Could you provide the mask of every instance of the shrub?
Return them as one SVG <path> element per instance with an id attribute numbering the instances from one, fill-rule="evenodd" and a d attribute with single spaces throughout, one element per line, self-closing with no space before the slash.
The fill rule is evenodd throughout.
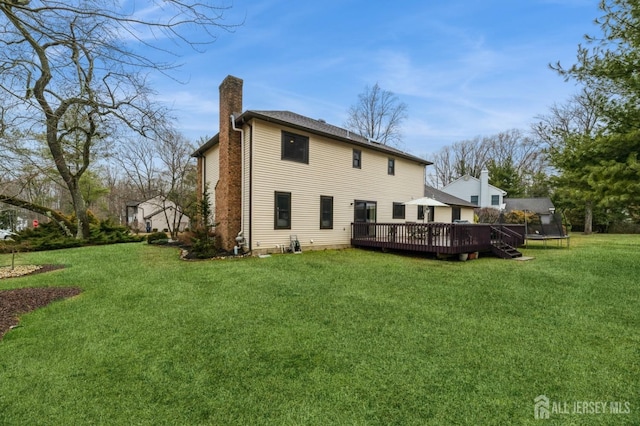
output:
<path id="1" fill-rule="evenodd" d="M 624 222 L 618 222 L 610 225 L 609 229 L 609 233 L 624 234 L 640 234 L 640 224 Z"/>
<path id="2" fill-rule="evenodd" d="M 115 224 L 110 219 L 99 222 L 98 226 L 92 226 L 91 229 L 90 242 L 94 244 L 106 244 L 130 242 L 138 242 L 144 240 L 144 238 L 133 235 L 127 227 Z"/>
<path id="3" fill-rule="evenodd" d="M 17 249 L 21 251 L 37 251 L 76 247 L 91 244 L 108 244 L 143 241 L 144 238 L 132 235 L 126 227 L 115 224 L 109 220 L 103 221 L 96 221 L 90 225 L 90 237 L 86 240 L 79 240 L 71 236 L 66 235 L 57 223 L 53 222 L 43 222 L 36 228 L 28 228 L 19 232 L 15 239 Z M 7 252 L 7 247 L 0 247 L 0 252 Z"/>
<path id="4" fill-rule="evenodd" d="M 148 235 L 147 236 L 147 242 L 150 244 L 166 244 L 168 241 L 167 235 L 163 232 L 154 232 Z"/>
<path id="5" fill-rule="evenodd" d="M 204 227 L 196 229 L 193 233 L 192 242 L 189 252 L 189 258 L 205 259 L 214 257 L 219 251 L 216 243 L 216 239 L 213 231 Z"/>
<path id="6" fill-rule="evenodd" d="M 498 222 L 500 218 L 500 211 L 494 208 L 486 207 L 475 210 L 474 219 L 477 215 L 477 223 L 488 223 L 492 224 Z"/>

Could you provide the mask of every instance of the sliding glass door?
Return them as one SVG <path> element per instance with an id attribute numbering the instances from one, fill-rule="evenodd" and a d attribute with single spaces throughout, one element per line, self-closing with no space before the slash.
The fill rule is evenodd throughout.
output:
<path id="1" fill-rule="evenodd" d="M 354 200 L 354 212 L 355 234 L 356 237 L 361 237 L 366 236 L 375 237 L 375 229 L 377 205 L 375 201 Z M 362 224 L 373 224 L 370 226 L 366 226 Z"/>

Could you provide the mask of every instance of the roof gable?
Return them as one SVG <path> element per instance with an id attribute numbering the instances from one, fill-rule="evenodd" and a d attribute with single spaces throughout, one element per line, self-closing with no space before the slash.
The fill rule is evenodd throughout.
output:
<path id="1" fill-rule="evenodd" d="M 443 187 L 443 190 L 455 185 L 462 184 L 466 184 L 466 182 L 471 182 L 475 184 L 480 185 L 480 179 L 473 176 L 467 174 L 451 182 Z M 502 189 L 488 183 L 489 188 L 491 188 L 505 195 L 508 193 Z"/>

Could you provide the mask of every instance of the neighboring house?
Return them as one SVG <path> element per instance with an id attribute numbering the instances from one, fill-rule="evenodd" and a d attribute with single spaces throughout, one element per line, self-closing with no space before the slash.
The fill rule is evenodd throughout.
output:
<path id="1" fill-rule="evenodd" d="M 539 198 L 505 198 L 504 201 L 506 205 L 505 210 L 506 212 L 517 211 L 525 211 L 534 213 L 540 216 L 540 220 L 543 224 L 547 224 L 551 223 L 551 219 L 555 212 L 556 208 L 548 197 L 541 197 Z"/>
<path id="2" fill-rule="evenodd" d="M 126 203 L 126 215 L 127 225 L 132 229 L 144 232 L 150 232 L 155 229 L 159 231 L 168 230 L 172 230 L 175 224 L 179 232 L 184 231 L 189 226 L 190 218 L 183 214 L 181 210 L 172 202 L 158 196 L 145 201 L 133 202 Z"/>
<path id="3" fill-rule="evenodd" d="M 257 254 L 280 251 L 289 246 L 292 238 L 296 238 L 303 249 L 337 248 L 351 246 L 351 223 L 403 223 L 418 220 L 418 211 L 402 203 L 423 196 L 426 167 L 430 162 L 365 138 L 341 128 L 287 111 L 242 111 L 242 80 L 229 75 L 220 86 L 220 132 L 191 154 L 198 159 L 198 194 L 202 196 L 206 183 L 210 197 L 216 230 L 224 249 L 230 250 L 235 246 L 238 234 L 242 233 L 245 248 Z"/>
<path id="4" fill-rule="evenodd" d="M 442 188 L 442 191 L 467 201 L 480 208 L 490 207 L 500 209 L 504 201 L 504 197 L 508 194 L 501 189 L 489 184 L 489 172 L 483 169 L 479 179 L 469 175 L 466 175 L 450 183 Z"/>
<path id="5" fill-rule="evenodd" d="M 521 211 L 530 213 L 534 213 L 540 218 L 539 222 L 535 220 L 527 223 L 526 234 L 531 235 L 545 237 L 567 237 L 567 232 L 563 225 L 562 215 L 558 212 L 550 199 L 546 197 L 538 198 L 523 198 L 505 199 L 506 207 L 506 212 L 517 211 Z"/>
<path id="6" fill-rule="evenodd" d="M 506 205 L 505 212 L 518 211 L 523 211 L 535 213 L 540 217 L 541 224 L 546 225 L 552 223 L 556 211 L 555 207 L 550 199 L 546 197 L 540 198 L 505 198 L 505 203 Z"/>
<path id="7" fill-rule="evenodd" d="M 428 221 L 441 222 L 466 221 L 470 223 L 474 223 L 474 210 L 477 206 L 469 202 L 427 185 L 425 185 L 424 196 L 432 198 L 448 206 L 434 206 L 428 208 L 428 214 L 424 216 Z"/>

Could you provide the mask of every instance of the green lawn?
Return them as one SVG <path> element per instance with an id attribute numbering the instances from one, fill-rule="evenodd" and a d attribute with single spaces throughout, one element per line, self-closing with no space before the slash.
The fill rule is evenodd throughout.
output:
<path id="1" fill-rule="evenodd" d="M 63 263 L 67 268 L 44 274 L 0 281 L 0 289 L 34 286 L 81 286 L 85 291 L 78 297 L 56 303 L 22 317 L 21 325 L 0 340 L 0 424 L 163 424 L 268 425 L 549 424 L 640 424 L 640 294 L 639 281 L 640 236 L 573 236 L 570 248 L 532 246 L 523 252 L 536 260 L 521 262 L 487 258 L 466 262 L 441 261 L 361 250 L 330 251 L 238 260 L 180 262 L 177 250 L 138 243 L 63 250 L 17 255 L 20 263 Z M 573 409 L 574 402 L 607 402 L 605 414 L 552 413 L 546 422 L 534 420 L 534 398 L 542 394 Z M 622 402 L 629 414 L 610 414 L 610 402 Z M 2 255 L 0 266 L 10 264 L 10 257 Z"/>

